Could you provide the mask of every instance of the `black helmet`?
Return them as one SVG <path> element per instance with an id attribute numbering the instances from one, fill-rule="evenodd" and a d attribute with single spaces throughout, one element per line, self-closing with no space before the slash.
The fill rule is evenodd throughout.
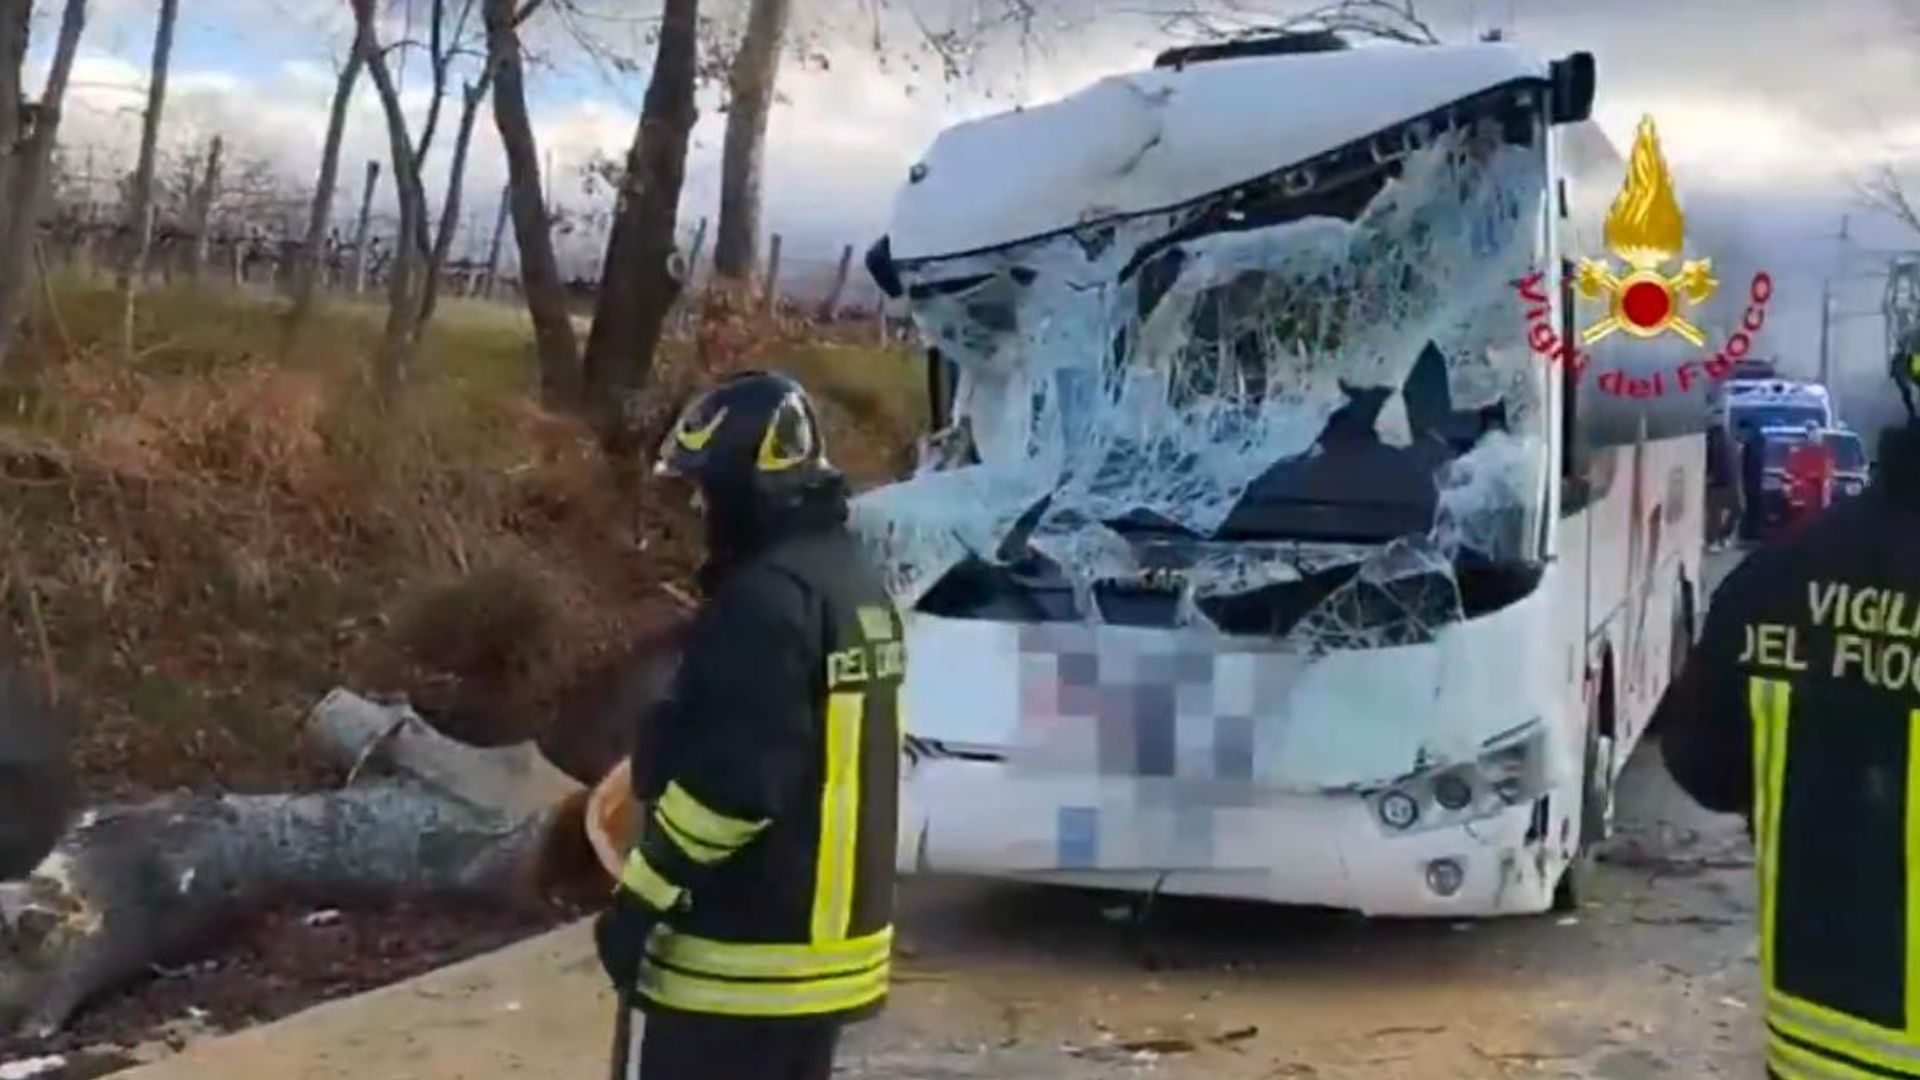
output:
<path id="1" fill-rule="evenodd" d="M 744 503 L 783 504 L 840 478 L 828 461 L 814 408 L 802 385 L 781 373 L 747 372 L 732 377 L 691 398 L 662 442 L 656 458 L 655 474 L 684 477 L 696 483 L 710 506 L 718 509 Z"/>

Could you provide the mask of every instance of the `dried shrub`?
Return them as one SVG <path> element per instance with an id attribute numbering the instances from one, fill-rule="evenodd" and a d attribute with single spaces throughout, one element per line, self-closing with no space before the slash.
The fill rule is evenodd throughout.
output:
<path id="1" fill-rule="evenodd" d="M 93 787 L 128 790 L 212 782 L 240 788 L 284 787 L 311 773 L 295 735 L 314 696 L 341 681 L 369 692 L 406 695 L 483 742 L 522 737 L 564 711 L 617 714 L 617 671 L 678 609 L 662 588 L 686 580 L 697 563 L 699 530 L 684 503 L 665 501 L 649 479 L 617 486 L 590 430 L 529 401 L 524 323 L 452 306 L 430 332 L 411 397 L 393 412 L 375 408 L 360 362 L 375 316 L 351 307 L 332 312 L 302 353 L 276 362 L 271 310 L 239 295 L 154 296 L 143 332 L 154 340 L 132 365 L 112 345 L 112 309 L 85 288 L 64 312 L 73 341 L 30 335 L 0 391 L 0 544 L 7 545 L 5 610 L 21 642 L 45 641 L 45 666 L 81 710 L 77 765 Z M 876 366 L 749 326 L 708 362 L 679 342 L 664 350 L 645 402 L 656 415 L 731 365 L 790 366 L 817 390 L 835 457 L 862 481 L 883 480 L 912 436 L 912 404 L 888 406 L 885 380 L 869 389 Z"/>

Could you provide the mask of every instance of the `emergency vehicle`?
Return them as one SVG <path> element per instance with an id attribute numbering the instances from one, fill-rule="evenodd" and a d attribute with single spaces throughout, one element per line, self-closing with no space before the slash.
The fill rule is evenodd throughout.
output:
<path id="1" fill-rule="evenodd" d="M 1834 461 L 1834 488 L 1833 497 L 1835 501 L 1853 498 L 1863 494 L 1870 481 L 1870 463 L 1860 435 L 1850 428 L 1842 427 L 1824 430 L 1822 437 L 1833 451 Z"/>
<path id="2" fill-rule="evenodd" d="M 1719 418 L 1727 428 L 1736 432 L 1747 425 L 1762 429 L 1771 427 L 1804 428 L 1810 425 L 1822 428 L 1834 427 L 1835 415 L 1830 393 L 1826 387 L 1817 383 L 1779 378 L 1747 379 L 1736 378 L 1727 382 L 1723 405 Z"/>

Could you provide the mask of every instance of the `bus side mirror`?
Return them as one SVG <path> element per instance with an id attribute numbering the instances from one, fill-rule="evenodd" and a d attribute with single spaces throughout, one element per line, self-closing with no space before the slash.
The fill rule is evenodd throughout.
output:
<path id="1" fill-rule="evenodd" d="M 865 265 L 870 276 L 878 288 L 889 298 L 898 299 L 904 291 L 891 255 L 890 238 L 883 236 L 866 252 Z"/>
<path id="2" fill-rule="evenodd" d="M 1581 122 L 1590 119 L 1597 82 L 1595 60 L 1591 53 L 1581 51 L 1550 63 L 1550 75 L 1552 106 L 1551 123 L 1557 125 Z"/>

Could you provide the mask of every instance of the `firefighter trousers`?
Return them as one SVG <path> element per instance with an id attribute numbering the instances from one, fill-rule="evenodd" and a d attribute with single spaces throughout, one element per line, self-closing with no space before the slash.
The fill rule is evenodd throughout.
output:
<path id="1" fill-rule="evenodd" d="M 840 1031 L 839 1024 L 799 1024 L 714 1016 L 658 1013 L 647 1016 L 643 1033 L 639 1073 L 640 1080 L 830 1080 Z"/>

